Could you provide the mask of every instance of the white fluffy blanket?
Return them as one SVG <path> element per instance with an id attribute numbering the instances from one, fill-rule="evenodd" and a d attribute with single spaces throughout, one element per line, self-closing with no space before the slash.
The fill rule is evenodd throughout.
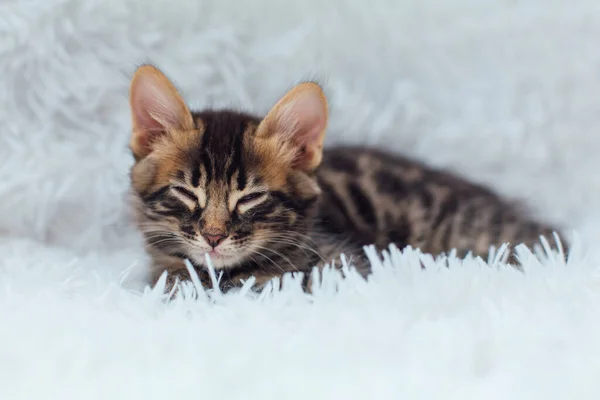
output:
<path id="1" fill-rule="evenodd" d="M 600 179 L 599 168 L 600 11 L 596 0 L 481 1 L 477 0 L 216 1 L 154 0 L 2 0 L 0 12 L 0 399 L 453 399 L 597 399 L 600 395 L 600 283 L 598 279 Z M 143 288 L 145 258 L 138 235 L 128 224 L 124 207 L 129 168 L 127 84 L 137 64 L 156 62 L 181 88 L 194 107 L 229 105 L 262 113 L 292 84 L 309 77 L 323 81 L 332 104 L 329 144 L 350 143 L 384 146 L 457 171 L 508 196 L 523 198 L 536 214 L 581 235 L 566 264 L 552 258 L 540 264 L 523 252 L 524 273 L 474 260 L 451 260 L 449 269 L 413 250 L 389 253 L 382 264 L 374 253 L 375 274 L 368 283 L 355 278 L 340 284 L 339 294 L 332 293 L 335 275 L 310 299 L 292 281 L 281 293 L 264 293 L 258 298 L 245 293 L 164 304 L 157 293 Z M 420 271 L 418 258 L 423 257 L 430 268 Z"/>

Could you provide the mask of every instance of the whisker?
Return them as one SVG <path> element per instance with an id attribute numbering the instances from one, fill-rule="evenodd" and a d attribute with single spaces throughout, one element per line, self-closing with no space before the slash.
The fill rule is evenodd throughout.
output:
<path id="1" fill-rule="evenodd" d="M 291 235 L 286 235 L 278 233 L 274 235 L 261 234 L 255 235 L 254 239 L 260 241 L 271 243 L 281 243 L 290 245 L 295 246 L 301 249 L 308 250 L 312 252 L 322 258 L 322 255 L 313 248 L 306 243 Z"/>
<path id="2" fill-rule="evenodd" d="M 319 257 L 322 261 L 326 261 L 323 255 L 319 252 L 311 247 L 301 242 L 295 242 L 293 241 L 280 238 L 276 238 L 272 240 L 267 240 L 267 243 L 281 243 L 296 247 L 297 248 L 303 251 L 306 256 L 308 251 L 314 254 Z"/>
<path id="3" fill-rule="evenodd" d="M 252 250 L 253 253 L 256 254 L 260 255 L 260 256 L 265 258 L 270 261 L 273 265 L 280 269 L 282 273 L 285 273 L 285 270 L 278 264 L 269 257 L 261 252 L 256 250 Z"/>
<path id="4" fill-rule="evenodd" d="M 261 246 L 255 245 L 253 246 L 259 249 L 269 251 L 282 258 L 286 261 L 297 271 L 299 271 L 299 269 L 292 263 L 290 259 L 279 252 L 269 248 Z M 283 268 L 280 267 L 283 273 L 284 272 Z"/>
<path id="5" fill-rule="evenodd" d="M 171 238 L 165 238 L 160 240 L 149 242 L 149 245 L 154 246 L 165 243 L 182 244 L 182 242 Z"/>

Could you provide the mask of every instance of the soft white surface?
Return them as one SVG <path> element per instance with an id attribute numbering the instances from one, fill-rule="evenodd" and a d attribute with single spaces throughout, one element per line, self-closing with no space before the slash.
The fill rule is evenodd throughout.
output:
<path id="1" fill-rule="evenodd" d="M 117 399 L 382 398 L 588 399 L 600 397 L 600 315 L 598 261 L 600 182 L 598 148 L 600 69 L 600 8 L 595 0 L 532 0 L 524 2 L 464 0 L 280 1 L 88 0 L 5 0 L 0 3 L 0 377 L 0 399 Z M 257 300 L 240 295 L 165 304 L 141 287 L 145 256 L 123 210 L 129 164 L 127 82 L 137 64 L 153 61 L 175 80 L 193 106 L 230 105 L 262 113 L 293 83 L 315 77 L 324 82 L 333 107 L 328 143 L 369 143 L 388 147 L 461 172 L 506 194 L 523 198 L 538 215 L 580 232 L 581 244 L 567 264 L 526 260 L 525 275 L 510 269 L 484 267 L 474 260 L 420 271 L 413 252 L 396 256 L 367 284 L 353 279 L 343 284 L 339 295 L 319 291 L 311 302 L 293 288 Z M 130 288 L 119 285 L 128 270 Z"/>

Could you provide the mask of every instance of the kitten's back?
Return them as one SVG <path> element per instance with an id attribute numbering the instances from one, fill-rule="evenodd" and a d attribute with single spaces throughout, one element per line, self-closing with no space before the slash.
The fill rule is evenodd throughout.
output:
<path id="1" fill-rule="evenodd" d="M 410 245 L 435 254 L 457 249 L 460 255 L 471 251 L 478 255 L 486 256 L 491 245 L 499 246 L 503 243 L 532 245 L 539 242 L 539 236 L 544 234 L 549 240 L 554 228 L 534 221 L 513 203 L 507 201 L 492 191 L 453 174 L 441 171 L 404 157 L 389 154 L 380 150 L 345 147 L 339 147 L 325 151 L 322 165 L 318 171 L 318 178 L 324 193 L 320 208 L 320 227 L 325 231 L 345 235 L 359 245 L 374 244 L 383 249 L 391 242 L 401 247 Z"/>

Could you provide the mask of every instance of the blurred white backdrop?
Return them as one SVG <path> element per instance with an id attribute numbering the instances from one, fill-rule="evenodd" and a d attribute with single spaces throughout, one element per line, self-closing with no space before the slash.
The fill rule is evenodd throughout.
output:
<path id="1" fill-rule="evenodd" d="M 455 171 L 511 197 L 521 198 L 538 216 L 579 232 L 586 249 L 595 254 L 595 241 L 599 237 L 600 161 L 596 155 L 599 148 L 600 90 L 600 8 L 595 0 L 487 0 L 339 0 L 326 2 L 319 0 L 192 1 L 180 0 L 3 0 L 0 4 L 0 230 L 5 284 L 17 288 L 35 281 L 38 288 L 69 281 L 71 260 L 76 270 L 114 276 L 127 267 L 144 260 L 137 234 L 128 226 L 124 203 L 131 160 L 127 147 L 129 134 L 128 81 L 137 65 L 151 61 L 173 79 L 193 107 L 228 106 L 263 113 L 292 85 L 307 78 L 323 82 L 332 106 L 328 144 L 349 143 L 382 146 Z"/>
<path id="2" fill-rule="evenodd" d="M 122 193 L 127 184 L 129 119 L 127 104 L 127 82 L 137 64 L 154 62 L 173 78 L 193 106 L 231 106 L 263 113 L 292 84 L 311 77 L 323 82 L 333 105 L 328 143 L 364 143 L 386 147 L 456 171 L 514 197 L 520 197 L 544 218 L 597 235 L 598 230 L 587 225 L 600 199 L 600 180 L 595 153 L 600 144 L 595 128 L 598 121 L 600 76 L 600 53 L 596 51 L 600 28 L 600 10 L 594 2 L 532 1 L 421 0 L 331 1 L 196 1 L 93 0 L 7 1 L 0 4 L 0 123 L 2 127 L 0 177 L 0 230 L 80 249 L 93 249 L 112 241 L 113 230 L 97 228 L 121 222 Z"/>

